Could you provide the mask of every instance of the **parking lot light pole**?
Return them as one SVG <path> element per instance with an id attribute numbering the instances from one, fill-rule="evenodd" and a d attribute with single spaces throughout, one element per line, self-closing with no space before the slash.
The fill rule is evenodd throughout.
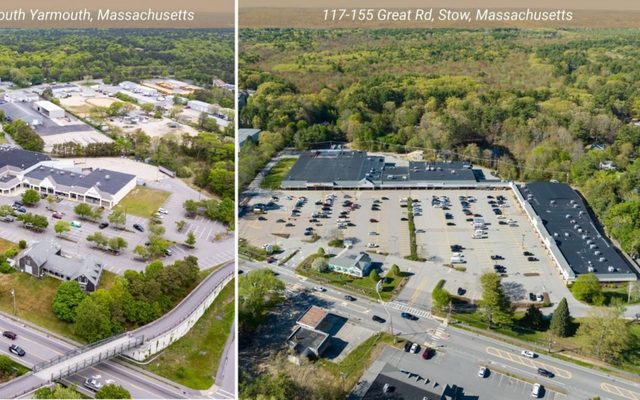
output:
<path id="1" fill-rule="evenodd" d="M 17 315 L 16 300 L 15 293 L 15 289 L 11 289 L 11 293 L 13 301 L 13 311 L 14 315 Z"/>
<path id="2" fill-rule="evenodd" d="M 390 333 L 393 339 L 394 344 L 396 343 L 396 339 L 393 328 L 392 316 L 387 307 L 385 302 L 382 300 L 380 292 L 381 291 L 383 282 L 385 278 L 381 278 L 376 284 L 376 291 L 377 293 L 381 303 L 382 303 L 386 313 L 389 320 L 389 323 Z"/>

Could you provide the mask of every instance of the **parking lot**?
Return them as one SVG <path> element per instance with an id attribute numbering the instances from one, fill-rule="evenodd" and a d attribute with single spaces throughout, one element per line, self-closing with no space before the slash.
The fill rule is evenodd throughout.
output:
<path id="1" fill-rule="evenodd" d="M 149 262 L 140 260 L 134 256 L 133 249 L 139 245 L 143 245 L 148 239 L 148 232 L 141 233 L 131 228 L 136 224 L 140 224 L 146 229 L 148 225 L 148 219 L 131 215 L 127 216 L 127 230 L 116 229 L 111 226 L 101 230 L 96 223 L 79 220 L 73 209 L 79 203 L 65 200 L 50 206 L 43 200 L 37 206 L 28 208 L 28 212 L 48 216 L 49 226 L 44 232 L 36 233 L 26 229 L 17 221 L 10 223 L 0 221 L 0 237 L 15 242 L 25 239 L 27 242 L 51 239 L 59 241 L 65 252 L 81 255 L 91 254 L 97 259 L 103 261 L 107 270 L 121 274 L 128 269 L 143 270 Z M 227 229 L 221 224 L 207 219 L 201 216 L 191 219 L 185 217 L 182 205 L 185 200 L 191 198 L 198 199 L 198 193 L 178 180 L 168 179 L 148 184 L 149 187 L 167 191 L 171 194 L 163 206 L 169 212 L 162 221 L 166 231 L 165 238 L 177 243 L 170 248 L 173 254 L 165 258 L 165 262 L 172 262 L 190 255 L 198 257 L 200 269 L 206 269 L 234 258 L 234 242 L 232 236 L 226 236 L 219 240 Z M 127 241 L 128 246 L 119 256 L 92 247 L 85 237 L 99 231 L 108 237 L 120 236 Z M 47 206 L 63 214 L 63 219 L 69 221 L 78 220 L 82 225 L 78 228 L 72 227 L 70 232 L 65 234 L 65 239 L 58 238 L 53 230 L 56 220 L 52 217 L 53 213 Z M 196 238 L 196 246 L 193 250 L 182 245 L 189 231 L 193 231 Z M 0 204 L 12 204 L 14 200 L 19 200 L 20 196 L 0 197 Z M 182 232 L 178 232 L 174 222 L 182 219 L 187 223 Z M 104 210 L 103 221 L 107 218 L 110 210 Z"/>
<path id="2" fill-rule="evenodd" d="M 240 236 L 259 248 L 266 243 L 276 244 L 284 249 L 283 258 L 292 251 L 299 250 L 294 261 L 301 260 L 321 246 L 329 252 L 328 242 L 338 234 L 352 243 L 355 251 L 378 251 L 372 258 L 383 263 L 383 271 L 394 263 L 413 275 L 396 300 L 418 308 L 429 308 L 431 301 L 431 291 L 442 278 L 446 281 L 444 287 L 452 293 L 472 299 L 481 298 L 480 275 L 487 271 L 495 271 L 503 275 L 503 285 L 513 301 L 531 301 L 531 293 L 539 303 L 539 295 L 547 293 L 553 302 L 570 295 L 553 263 L 510 190 L 450 190 L 308 191 L 275 191 L 253 199 L 251 207 L 257 204 L 265 207 L 266 214 L 248 213 L 240 222 Z M 408 261 L 404 258 L 411 253 L 408 224 L 408 207 L 402 207 L 402 200 L 408 198 L 416 200 L 414 217 L 418 255 L 427 260 L 423 262 Z M 482 228 L 474 227 L 474 219 L 482 219 Z M 339 224 L 339 218 L 344 209 L 347 213 Z M 333 198 L 332 204 L 326 206 L 327 198 Z M 454 264 L 451 263 L 454 253 L 458 253 Z M 320 238 L 313 243 L 315 233 Z M 342 249 L 332 249 L 333 254 Z"/>
<path id="3" fill-rule="evenodd" d="M 413 354 L 396 349 L 387 347 L 378 358 L 378 371 L 368 371 L 365 376 L 372 373 L 378 373 L 404 384 L 411 385 L 417 389 L 441 391 L 445 385 L 456 386 L 467 398 L 494 399 L 506 399 L 511 400 L 532 398 L 533 383 L 510 376 L 505 372 L 495 370 L 492 365 L 470 362 L 467 356 L 451 351 L 438 351 L 429 360 L 425 360 L 421 357 L 422 351 L 418 354 Z M 543 383 L 541 394 L 538 398 L 551 399 L 565 399 L 565 395 L 546 388 Z M 487 371 L 485 377 L 477 376 L 481 366 L 487 366 Z"/>

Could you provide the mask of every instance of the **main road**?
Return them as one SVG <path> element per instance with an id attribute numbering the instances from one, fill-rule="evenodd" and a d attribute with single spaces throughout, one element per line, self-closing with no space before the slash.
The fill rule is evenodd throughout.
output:
<path id="1" fill-rule="evenodd" d="M 200 391 L 191 389 L 157 376 L 142 369 L 116 360 L 112 360 L 95 365 L 65 380 L 80 385 L 87 377 L 99 375 L 103 383 L 114 383 L 122 386 L 129 390 L 133 398 L 199 398 L 203 397 Z M 18 362 L 31 368 L 36 364 L 64 354 L 69 351 L 78 348 L 80 344 L 64 339 L 42 329 L 4 315 L 0 315 L 0 331 L 8 330 L 17 333 L 18 337 L 13 341 L 3 336 L 0 337 L 0 351 Z M 213 289 L 229 275 L 234 273 L 234 262 L 228 262 L 213 272 L 176 307 L 159 319 L 133 332 L 134 336 L 143 335 L 147 338 L 155 337 L 169 330 L 197 308 Z M 26 350 L 25 357 L 18 357 L 8 351 L 11 344 L 16 344 Z M 234 386 L 224 381 L 224 388 L 214 387 L 213 393 L 218 398 L 217 391 L 234 393 Z M 14 380 L 0 387 L 0 398 L 11 397 L 5 395 Z M 228 366 L 227 362 L 220 366 Z"/>
<path id="2" fill-rule="evenodd" d="M 347 317 L 353 322 L 377 331 L 389 331 L 391 321 L 393 325 L 393 333 L 415 342 L 445 347 L 446 351 L 461 354 L 471 363 L 487 363 L 498 366 L 513 374 L 527 379 L 538 378 L 537 368 L 541 367 L 553 371 L 557 377 L 550 379 L 541 378 L 546 383 L 566 391 L 570 399 L 584 399 L 599 396 L 604 399 L 617 399 L 640 400 L 640 384 L 552 357 L 543 355 L 533 359 L 520 356 L 521 348 L 471 332 L 451 326 L 445 326 L 439 321 L 429 318 L 429 313 L 424 310 L 414 309 L 403 304 L 394 302 L 383 304 L 360 297 L 353 302 L 344 299 L 345 293 L 328 286 L 327 291 L 314 294 L 330 310 L 340 315 Z M 311 290 L 317 284 L 295 274 L 291 268 L 267 265 L 279 274 L 279 278 L 290 287 Z M 264 263 L 241 260 L 239 268 L 252 270 L 265 267 Z M 401 311 L 409 311 L 420 318 L 416 322 L 401 318 Z M 371 320 L 375 314 L 388 320 L 382 325 Z M 460 383 L 452 381 L 451 384 Z"/>

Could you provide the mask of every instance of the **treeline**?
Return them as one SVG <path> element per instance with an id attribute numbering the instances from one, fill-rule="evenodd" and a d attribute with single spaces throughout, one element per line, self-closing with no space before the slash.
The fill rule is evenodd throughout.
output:
<path id="1" fill-rule="evenodd" d="M 189 256 L 170 265 L 165 266 L 159 261 L 149 264 L 142 273 L 128 269 L 122 277 L 117 277 L 111 288 L 98 290 L 90 294 L 83 293 L 77 281 L 63 282 L 58 289 L 52 305 L 54 313 L 60 320 L 73 323 L 73 332 L 88 342 L 94 342 L 108 337 L 149 323 L 162 316 L 187 295 L 197 282 L 199 271 L 197 258 Z"/>
<path id="2" fill-rule="evenodd" d="M 359 149 L 405 152 L 422 149 L 427 159 L 467 160 L 496 170 L 502 178 L 530 181 L 555 179 L 575 185 L 582 191 L 611 234 L 631 253 L 640 253 L 640 218 L 626 217 L 640 213 L 636 157 L 640 140 L 640 128 L 633 124 L 640 116 L 640 33 L 632 30 L 565 31 L 477 30 L 444 30 L 411 30 L 323 31 L 301 30 L 247 30 L 242 32 L 240 87 L 256 90 L 240 113 L 241 126 L 260 128 L 265 131 L 258 146 L 245 145 L 240 154 L 240 183 L 244 187 L 274 152 L 286 146 L 305 148 L 320 142 L 343 139 Z M 612 161 L 616 170 L 604 171 L 600 162 Z"/>
<path id="3" fill-rule="evenodd" d="M 0 78 L 24 87 L 54 81 L 64 82 L 82 79 L 86 76 L 103 79 L 108 83 L 126 80 L 137 80 L 159 76 L 174 76 L 180 79 L 190 79 L 199 84 L 210 84 L 213 77 L 234 83 L 234 30 L 153 30 L 111 29 L 107 30 L 7 30 L 0 32 Z"/>
<path id="4" fill-rule="evenodd" d="M 44 141 L 27 123 L 21 120 L 15 120 L 9 123 L 5 123 L 3 126 L 4 131 L 19 145 L 24 149 L 33 151 L 40 152 L 44 149 Z M 4 120 L 4 112 L 0 116 L 0 120 Z"/>

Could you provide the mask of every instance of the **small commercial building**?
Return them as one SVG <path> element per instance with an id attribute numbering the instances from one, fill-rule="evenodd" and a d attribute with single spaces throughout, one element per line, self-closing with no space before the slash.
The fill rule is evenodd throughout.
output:
<path id="1" fill-rule="evenodd" d="M 371 259 L 368 253 L 362 252 L 358 253 L 352 252 L 347 252 L 346 255 L 339 256 L 328 260 L 328 266 L 329 270 L 358 277 L 363 277 L 369 275 L 371 268 Z"/>
<path id="2" fill-rule="evenodd" d="M 35 168 L 43 162 L 51 161 L 51 158 L 45 154 L 24 150 L 18 147 L 10 145 L 0 145 L 0 194 L 5 195 L 13 195 L 22 185 L 22 181 L 24 174 Z"/>
<path id="3" fill-rule="evenodd" d="M 44 100 L 42 101 L 37 101 L 33 103 L 33 108 L 40 113 L 45 116 L 51 119 L 61 118 L 65 118 L 65 113 L 64 109 L 49 101 Z"/>
<path id="4" fill-rule="evenodd" d="M 187 107 L 193 110 L 201 113 L 214 114 L 216 111 L 216 106 L 213 105 L 202 101 L 196 100 L 191 100 L 187 102 Z"/>
<path id="5" fill-rule="evenodd" d="M 314 360 L 322 356 L 325 350 L 329 347 L 333 322 L 336 316 L 317 306 L 311 306 L 296 322 L 296 326 L 291 334 L 287 339 L 287 344 L 291 352 L 288 360 L 299 365 L 303 359 Z"/>
<path id="6" fill-rule="evenodd" d="M 73 257 L 63 253 L 61 246 L 57 242 L 50 240 L 41 241 L 33 243 L 27 250 L 20 255 L 15 266 L 20 271 L 41 278 L 48 275 L 60 280 L 67 281 L 75 280 L 79 282 L 81 289 L 87 292 L 92 292 L 97 289 L 104 266 L 90 256 L 84 257 Z"/>

